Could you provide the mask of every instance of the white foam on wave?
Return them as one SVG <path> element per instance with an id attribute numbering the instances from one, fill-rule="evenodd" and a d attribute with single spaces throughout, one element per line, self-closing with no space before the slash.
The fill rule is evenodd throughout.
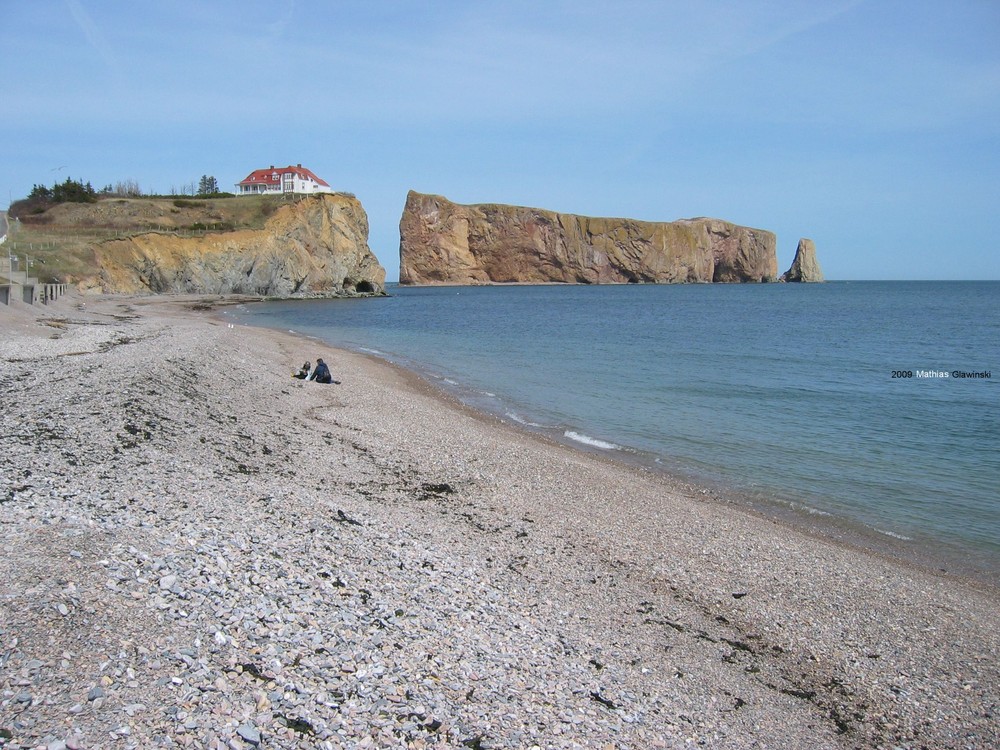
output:
<path id="1" fill-rule="evenodd" d="M 371 348 L 359 347 L 359 350 L 363 352 L 378 355 L 384 354 L 379 350 Z"/>
<path id="2" fill-rule="evenodd" d="M 456 386 L 460 384 L 458 382 L 446 377 L 445 377 L 441 379 L 443 382 L 453 386 Z"/>
<path id="3" fill-rule="evenodd" d="M 812 515 L 827 517 L 834 517 L 831 513 L 807 505 L 796 503 L 789 503 L 790 506 L 795 509 L 806 513 Z"/>
<path id="4" fill-rule="evenodd" d="M 890 531 L 885 530 L 875 527 L 874 530 L 879 533 L 889 537 L 904 541 L 911 541 L 914 540 L 910 537 Z"/>
<path id="5" fill-rule="evenodd" d="M 616 444 L 594 438 L 571 430 L 564 431 L 564 436 L 577 442 L 604 450 L 619 450 L 622 448 Z"/>
<path id="6" fill-rule="evenodd" d="M 517 424 L 535 428 L 544 428 L 545 426 L 541 424 L 533 422 L 522 417 L 514 411 L 506 411 L 505 416 Z"/>
<path id="7" fill-rule="evenodd" d="M 804 506 L 805 510 L 808 514 L 821 516 L 828 517 L 832 517 L 831 513 L 814 508 L 808 506 Z"/>

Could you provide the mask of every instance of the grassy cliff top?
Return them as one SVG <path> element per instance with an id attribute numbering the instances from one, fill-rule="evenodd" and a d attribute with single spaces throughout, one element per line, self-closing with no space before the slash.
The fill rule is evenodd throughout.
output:
<path id="1" fill-rule="evenodd" d="M 29 273 L 44 282 L 69 281 L 94 274 L 98 271 L 93 248 L 101 241 L 149 232 L 165 232 L 189 236 L 246 229 L 261 229 L 279 207 L 310 196 L 288 194 L 215 198 L 173 197 L 105 197 L 90 203 L 70 203 L 46 204 L 28 200 L 12 203 L 9 212 L 10 228 L 8 242 L 10 252 L 18 257 L 21 264 L 28 263 Z"/>

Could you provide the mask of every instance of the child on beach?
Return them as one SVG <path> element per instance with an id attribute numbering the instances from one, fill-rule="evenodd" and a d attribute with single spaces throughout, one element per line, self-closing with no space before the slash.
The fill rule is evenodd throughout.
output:
<path id="1" fill-rule="evenodd" d="M 311 366 L 310 362 L 306 361 L 297 373 L 293 373 L 292 377 L 297 379 L 304 380 L 309 378 Z"/>

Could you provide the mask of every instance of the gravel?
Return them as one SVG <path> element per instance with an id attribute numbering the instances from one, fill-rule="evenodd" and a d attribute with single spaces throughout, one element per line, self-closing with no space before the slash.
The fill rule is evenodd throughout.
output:
<path id="1" fill-rule="evenodd" d="M 999 746 L 996 589 L 884 558 L 751 515 L 691 487 L 540 440 L 453 403 L 405 371 L 289 334 L 234 326 L 206 300 L 186 298 L 69 298 L 32 314 L 0 312 L 0 748 L 681 748 L 985 748 Z M 304 383 L 289 377 L 299 361 L 326 358 L 342 385 Z"/>

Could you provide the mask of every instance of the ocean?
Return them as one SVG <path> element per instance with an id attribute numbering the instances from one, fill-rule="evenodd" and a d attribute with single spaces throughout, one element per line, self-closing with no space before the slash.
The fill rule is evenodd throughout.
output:
<path id="1" fill-rule="evenodd" d="M 1000 282 L 830 282 L 823 284 L 389 287 L 389 298 L 267 302 L 226 310 L 241 323 L 294 331 L 340 347 L 368 353 L 414 370 L 471 406 L 562 441 L 674 475 L 720 497 L 830 535 L 995 581 L 1000 570 Z M 322 356 L 322 346 L 302 352 L 302 359 Z"/>

